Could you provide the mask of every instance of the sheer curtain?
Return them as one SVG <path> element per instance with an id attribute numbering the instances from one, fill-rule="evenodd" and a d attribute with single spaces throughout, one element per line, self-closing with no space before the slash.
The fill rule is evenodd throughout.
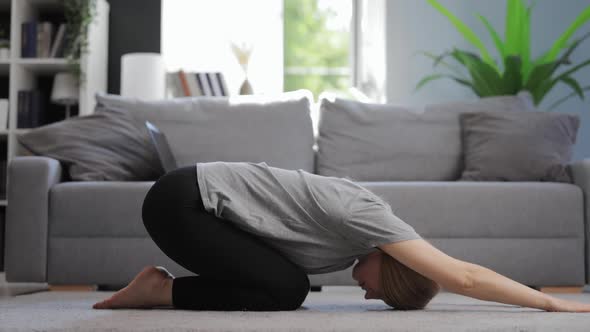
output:
<path id="1" fill-rule="evenodd" d="M 383 103 L 387 101 L 386 94 L 386 75 L 387 71 L 386 60 L 386 0 L 354 0 L 353 15 L 353 51 L 354 56 L 353 67 L 353 79 L 355 87 L 369 97 L 370 101 L 375 102 Z"/>
<path id="2" fill-rule="evenodd" d="M 188 71 L 221 71 L 224 75 L 231 95 L 236 95 L 245 76 L 231 48 L 231 43 L 253 45 L 248 71 L 248 77 L 255 93 L 277 93 L 282 91 L 283 83 L 283 40 L 282 1 L 276 0 L 258 0 L 254 1 L 232 0 L 162 0 L 162 15 L 161 52 L 169 72 L 181 69 Z"/>

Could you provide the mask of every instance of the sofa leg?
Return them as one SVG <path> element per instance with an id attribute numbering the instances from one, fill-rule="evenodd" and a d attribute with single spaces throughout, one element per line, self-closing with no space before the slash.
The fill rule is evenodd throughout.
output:
<path id="1" fill-rule="evenodd" d="M 546 293 L 582 293 L 584 287 L 582 286 L 559 286 L 557 287 L 539 287 L 539 291 Z"/>
<path id="2" fill-rule="evenodd" d="M 311 286 L 310 289 L 311 292 L 321 292 L 322 288 L 322 286 Z"/>
<path id="3" fill-rule="evenodd" d="M 97 289 L 96 285 L 49 285 L 48 287 L 50 291 L 96 291 Z"/>

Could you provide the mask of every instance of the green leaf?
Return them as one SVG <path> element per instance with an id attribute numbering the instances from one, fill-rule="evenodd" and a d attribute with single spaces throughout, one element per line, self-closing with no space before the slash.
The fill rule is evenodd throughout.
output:
<path id="1" fill-rule="evenodd" d="M 521 18 L 521 28 L 520 51 L 519 53 L 521 57 L 522 65 L 525 70 L 530 70 L 530 12 L 530 8 L 526 8 L 523 3 L 524 10 L 521 13 L 522 17 Z"/>
<path id="2" fill-rule="evenodd" d="M 544 64 L 533 67 L 533 68 L 527 80 L 524 85 L 524 88 L 530 92 L 533 98 L 535 105 L 538 105 L 543 98 L 545 94 L 540 92 L 543 92 L 542 86 L 547 83 L 551 81 L 551 77 L 557 68 L 558 66 L 558 60 L 553 62 Z"/>
<path id="3" fill-rule="evenodd" d="M 442 65 L 456 74 L 457 76 L 461 77 L 463 76 L 463 72 L 458 68 L 457 67 L 452 65 L 445 61 L 444 60 L 445 57 L 451 56 L 451 52 L 446 52 L 440 55 L 436 55 L 429 52 L 423 51 L 419 52 L 419 53 L 425 56 L 430 58 L 434 61 L 433 66 L 433 67 L 437 67 L 439 64 Z"/>
<path id="4" fill-rule="evenodd" d="M 507 56 L 505 60 L 505 68 L 504 72 L 502 76 L 502 81 L 501 88 L 503 89 L 502 94 L 517 94 L 522 88 L 522 81 L 521 68 L 522 64 L 519 56 Z"/>
<path id="5" fill-rule="evenodd" d="M 538 105 L 544 97 L 547 92 L 555 85 L 558 79 L 552 80 L 551 77 L 560 65 L 568 63 L 570 54 L 580 45 L 580 43 L 590 36 L 590 32 L 572 43 L 568 50 L 562 54 L 558 60 L 538 65 L 534 65 L 528 78 L 524 86 L 532 94 L 535 104 Z M 570 70 L 563 73 L 560 75 L 568 76 L 576 70 L 587 65 L 587 61 L 578 65 Z"/>
<path id="6" fill-rule="evenodd" d="M 564 77 L 560 79 L 562 81 L 573 89 L 583 101 L 584 98 L 584 93 L 581 87 L 577 81 L 570 77 Z"/>
<path id="7" fill-rule="evenodd" d="M 520 47 L 522 40 L 522 23 L 523 13 L 527 11 L 522 1 L 523 0 L 507 0 L 505 23 L 505 55 L 520 55 Z"/>
<path id="8" fill-rule="evenodd" d="M 486 48 L 484 44 L 476 34 L 465 24 L 448 10 L 443 6 L 436 0 L 427 0 L 428 3 L 446 17 L 456 28 L 463 36 L 463 37 L 478 49 L 484 61 L 491 65 L 495 67 L 495 63 L 493 59 Z"/>
<path id="9" fill-rule="evenodd" d="M 559 105 L 564 102 L 568 99 L 578 94 L 575 92 L 573 92 L 568 95 L 558 100 L 551 105 L 547 110 L 550 111 L 552 110 Z M 590 91 L 590 85 L 583 88 L 581 89 L 584 91 Z"/>
<path id="10" fill-rule="evenodd" d="M 557 80 L 561 79 L 562 77 L 566 77 L 572 74 L 578 70 L 586 66 L 590 65 L 590 59 L 587 60 L 581 63 L 566 71 L 565 71 L 555 78 Z"/>
<path id="11" fill-rule="evenodd" d="M 505 48 L 503 43 L 501 39 L 496 31 L 489 22 L 486 18 L 479 14 L 477 16 L 484 25 L 488 31 L 491 37 L 495 44 L 501 59 L 505 59 Z"/>
<path id="12" fill-rule="evenodd" d="M 414 90 L 415 92 L 426 84 L 432 81 L 443 78 L 449 78 L 454 80 L 463 85 L 465 85 L 469 87 L 472 87 L 472 83 L 462 78 L 447 74 L 432 74 L 434 75 L 429 75 L 421 79 L 416 86 Z"/>
<path id="13" fill-rule="evenodd" d="M 561 64 L 565 64 L 569 62 L 569 57 L 578 46 L 586 39 L 590 37 L 590 32 L 588 32 L 581 37 L 572 42 L 567 49 L 560 57 L 558 61 Z"/>
<path id="14" fill-rule="evenodd" d="M 472 78 L 473 89 L 476 94 L 481 97 L 501 94 L 502 90 L 501 86 L 502 82 L 501 78 L 496 69 L 485 62 L 475 54 L 456 49 L 452 51 L 452 55 L 456 60 L 464 65 L 468 70 Z"/>
<path id="15" fill-rule="evenodd" d="M 590 5 L 583 10 L 564 32 L 554 43 L 550 50 L 543 56 L 542 62 L 545 62 L 554 60 L 562 49 L 566 47 L 569 39 L 576 31 L 590 19 Z"/>

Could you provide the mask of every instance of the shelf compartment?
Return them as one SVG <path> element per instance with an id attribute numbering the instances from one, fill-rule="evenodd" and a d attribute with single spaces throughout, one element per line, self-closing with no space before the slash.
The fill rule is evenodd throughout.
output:
<path id="1" fill-rule="evenodd" d="M 54 73 L 67 70 L 68 66 L 67 60 L 62 58 L 20 58 L 16 60 L 15 59 L 14 63 L 22 66 L 28 70 L 37 73 L 43 74 L 47 74 Z"/>

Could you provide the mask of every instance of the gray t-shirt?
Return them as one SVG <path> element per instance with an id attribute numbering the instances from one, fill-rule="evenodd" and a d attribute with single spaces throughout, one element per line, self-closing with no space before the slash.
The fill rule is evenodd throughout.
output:
<path id="1" fill-rule="evenodd" d="M 205 210 L 231 222 L 244 231 L 255 234 L 300 267 L 308 274 L 319 274 L 343 270 L 353 265 L 356 259 L 375 250 L 377 245 L 421 238 L 412 227 L 394 215 L 389 204 L 365 188 L 345 178 L 321 176 L 301 170 L 288 170 L 269 166 L 265 163 L 237 162 L 196 163 L 198 182 Z"/>

